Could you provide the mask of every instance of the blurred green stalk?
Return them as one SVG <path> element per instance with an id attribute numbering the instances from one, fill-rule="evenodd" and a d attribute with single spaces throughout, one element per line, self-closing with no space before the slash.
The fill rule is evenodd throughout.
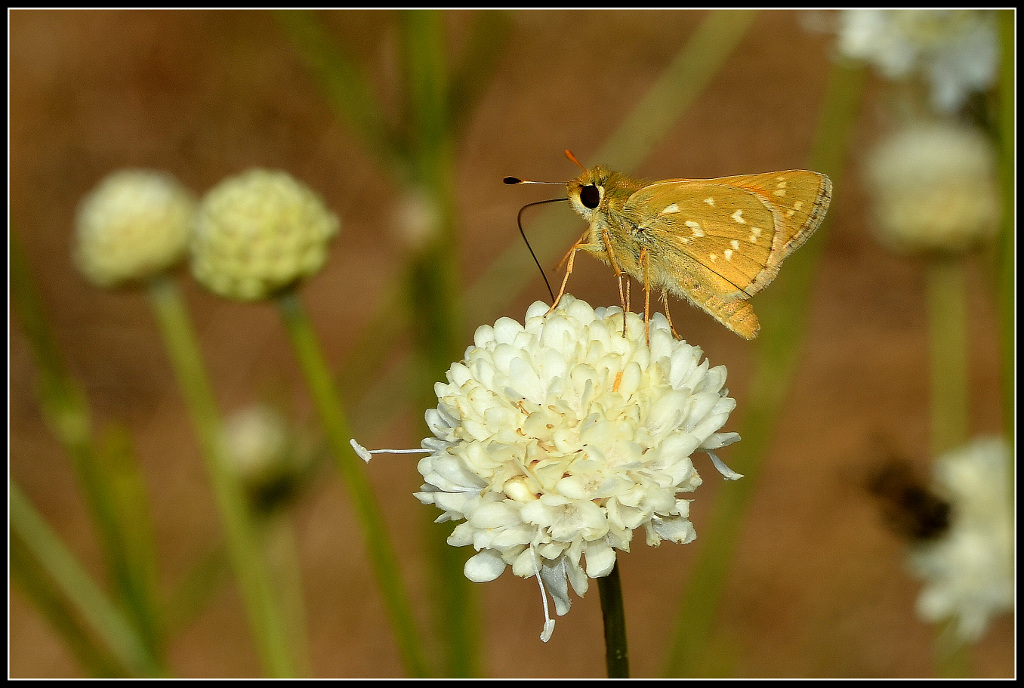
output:
<path id="1" fill-rule="evenodd" d="M 229 458 L 212 389 L 207 378 L 199 347 L 190 323 L 185 305 L 170 277 L 162 274 L 148 282 L 148 294 L 189 414 L 198 435 L 201 451 L 225 532 L 229 553 L 263 669 L 271 677 L 289 677 L 295 675 L 294 663 L 289 653 L 282 613 L 278 608 L 268 567 L 260 552 L 252 515 Z"/>
<path id="2" fill-rule="evenodd" d="M 435 406 L 437 401 L 432 391 L 435 382 L 442 379 L 453 360 L 461 358 L 463 339 L 462 313 L 459 295 L 457 210 L 454 195 L 454 149 L 445 48 L 443 14 L 437 11 L 400 11 L 399 24 L 403 60 L 411 178 L 406 192 L 418 195 L 426 207 L 426 242 L 406 265 L 406 295 L 415 351 L 415 373 L 407 383 L 419 408 Z M 443 676 L 464 677 L 476 675 L 479 650 L 475 590 L 463 574 L 467 551 L 447 545 L 447 528 L 433 523 L 433 515 L 424 510 L 424 528 L 433 569 L 431 597 L 434 627 L 445 630 L 436 636 L 440 647 Z"/>
<path id="3" fill-rule="evenodd" d="M 139 676 L 161 676 L 167 673 L 131 624 L 108 599 L 60 539 L 49 527 L 15 483 L 11 482 L 9 488 L 11 535 L 34 558 L 38 565 L 56 584 L 59 590 L 71 600 L 90 628 L 101 637 L 119 662 L 133 674 Z M 69 638 L 73 637 L 62 632 L 62 637 Z M 73 640 L 75 646 L 81 645 L 79 641 Z M 93 661 L 103 661 L 98 657 Z"/>
<path id="4" fill-rule="evenodd" d="M 929 330 L 931 395 L 931 455 L 936 457 L 965 443 L 968 438 L 968 384 L 969 364 L 967 330 L 966 277 L 961 256 L 937 255 L 928 258 L 926 269 Z"/>
<path id="5" fill-rule="evenodd" d="M 401 581 L 401 570 L 390 543 L 383 518 L 374 496 L 371 485 L 362 461 L 354 452 L 349 442 L 352 437 L 339 397 L 310 320 L 296 292 L 288 289 L 276 298 L 278 307 L 334 456 L 337 467 L 348 489 L 377 581 L 391 622 L 405 670 L 411 677 L 427 676 L 427 667 L 416 629 L 409 598 Z"/>
<path id="6" fill-rule="evenodd" d="M 36 392 L 44 418 L 67 453 L 82 489 L 92 522 L 97 531 L 109 579 L 120 602 L 157 663 L 163 666 L 164 637 L 155 580 L 156 562 L 153 535 L 149 520 L 149 502 L 126 432 L 113 429 L 106 431 L 102 447 L 95 446 L 92 439 L 90 415 L 85 395 L 66 370 L 46 321 L 41 300 L 36 290 L 28 264 L 13 231 L 9 235 L 10 257 L 10 283 L 13 310 L 27 339 L 37 369 Z"/>
<path id="7" fill-rule="evenodd" d="M 700 531 L 697 556 L 681 601 L 665 670 L 667 676 L 697 676 L 704 659 L 746 514 L 757 488 L 763 462 L 801 354 L 814 277 L 827 236 L 831 218 L 827 215 L 822 225 L 802 248 L 789 257 L 783 270 L 758 302 L 758 312 L 762 314 L 762 329 L 756 343 L 754 369 L 739 431 L 742 439 L 731 452 L 730 465 L 746 477 L 719 489 L 709 520 Z M 835 190 L 841 190 L 841 172 L 861 100 L 865 69 L 836 62 L 832 66 L 808 167 L 828 174 Z"/>
<path id="8" fill-rule="evenodd" d="M 999 111 L 998 116 L 1000 175 L 1003 202 L 1000 240 L 997 252 L 998 258 L 996 284 L 1000 328 L 1004 432 L 1010 447 L 1014 447 L 1016 412 L 1015 374 L 1016 356 L 1016 259 L 1015 246 L 1016 224 L 1016 120 L 1015 73 L 1016 57 L 1015 46 L 1016 10 L 999 10 L 999 17 L 1001 52 L 999 83 Z M 1015 487 L 1015 450 L 1011 455 L 1008 485 L 1012 493 Z"/>

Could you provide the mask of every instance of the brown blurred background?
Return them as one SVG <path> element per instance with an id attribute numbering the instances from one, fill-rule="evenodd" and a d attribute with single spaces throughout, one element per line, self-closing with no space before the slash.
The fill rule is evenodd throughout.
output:
<path id="1" fill-rule="evenodd" d="M 123 166 L 168 169 L 198 193 L 251 166 L 285 169 L 321 194 L 343 222 L 328 264 L 302 291 L 330 362 L 340 366 L 405 257 L 398 191 L 332 110 L 270 12 L 16 11 L 10 13 L 10 213 L 44 298 L 48 319 L 71 371 L 86 389 L 96 421 L 121 420 L 131 429 L 152 499 L 164 589 L 169 590 L 218 539 L 219 525 L 198 449 L 144 294 L 94 289 L 76 271 L 69 256 L 76 204 L 104 175 Z M 912 613 L 920 584 L 905 575 L 899 538 L 887 532 L 863 482 L 872 461 L 873 438 L 882 438 L 927 472 L 929 399 L 923 265 L 885 252 L 871 238 L 856 156 L 878 132 L 883 108 L 869 83 L 847 168 L 828 214 L 833 224 L 816 281 L 804 356 L 775 435 L 729 578 L 714 641 L 730 650 L 739 676 L 911 677 L 932 675 L 933 628 Z M 704 11 L 512 12 L 510 35 L 494 75 L 470 116 L 456 152 L 463 284 L 471 284 L 495 257 L 519 241 L 514 218 L 522 203 L 558 194 L 501 185 L 503 175 L 556 180 L 577 174 L 561 153 L 568 147 L 586 164 L 693 33 Z M 762 12 L 715 79 L 636 173 L 648 178 L 717 176 L 806 166 L 832 52 L 832 37 L 804 29 L 798 12 Z M 307 608 L 312 675 L 320 677 L 400 676 L 401 668 L 338 474 L 330 467 L 293 511 Z M 594 589 L 559 620 L 551 643 L 538 641 L 542 618 L 536 582 L 505 575 L 481 586 L 483 669 L 489 676 L 604 676 L 600 599 Z M 313 411 L 277 315 L 268 305 L 242 306 L 206 294 L 182 271 L 181 278 L 224 413 L 251 404 L 272 387 L 291 404 L 299 421 L 313 426 Z M 68 460 L 45 427 L 33 395 L 33 367 L 25 341 L 12 319 L 10 345 L 10 474 L 97 578 L 100 555 Z M 709 463 L 696 459 L 705 481 L 691 506 L 698 542 L 651 549 L 637 536 L 632 553 L 620 557 L 634 676 L 659 676 L 682 585 L 700 542 L 702 522 L 718 490 L 729 489 Z M 238 597 L 229 586 L 172 641 L 171 663 L 181 676 L 255 676 L 259 670 Z M 421 484 L 413 459 L 389 456 L 368 468 L 425 626 L 427 619 L 422 554 L 415 537 L 426 509 L 410 495 Z M 987 279 L 977 262 L 970 273 L 971 433 L 999 432 L 1001 425 L 995 316 Z M 396 102 L 396 38 L 393 12 L 357 11 L 323 15 L 336 37 L 374 79 L 384 103 Z M 78 677 L 81 669 L 16 586 L 10 586 L 10 674 L 19 677 Z M 744 408 L 752 346 L 694 309 L 675 303 L 676 326 L 704 349 L 712 365 L 726 364 L 738 410 L 725 429 L 736 429 Z M 976 676 L 1011 676 L 1014 656 L 1012 618 L 1002 617 L 972 652 Z M 595 305 L 618 303 L 608 268 L 581 256 L 569 289 Z M 384 434 L 361 438 L 368 446 L 416 446 L 425 432 L 420 409 L 406 413 Z M 539 277 L 499 314 L 522 320 L 527 304 L 547 294 Z M 455 55 L 472 16 L 450 11 L 445 16 Z M 582 231 L 582 221 L 565 207 L 563 220 Z"/>

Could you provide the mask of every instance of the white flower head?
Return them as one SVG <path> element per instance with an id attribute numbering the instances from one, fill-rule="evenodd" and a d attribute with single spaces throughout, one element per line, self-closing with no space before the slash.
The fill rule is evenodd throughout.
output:
<path id="1" fill-rule="evenodd" d="M 624 337 L 621 308 L 594 308 L 567 295 L 550 314 L 547 305 L 537 301 L 527 311 L 525 325 L 508 318 L 478 329 L 463 361 L 451 365 L 445 382 L 435 384 L 438 407 L 427 411 L 426 420 L 433 435 L 421 443 L 428 455 L 417 465 L 426 482 L 415 497 L 444 511 L 436 521 L 460 521 L 447 541 L 454 546 L 471 545 L 479 552 L 467 561 L 465 575 L 477 583 L 496 579 L 508 565 L 517 577 L 537 576 L 553 599 L 559 616 L 570 610 L 569 585 L 582 597 L 590 579 L 608 575 L 616 562 L 616 550 L 628 551 L 634 529 L 642 528 L 649 546 L 668 541 L 687 544 L 697 536 L 688 516 L 689 500 L 680 497 L 702 484 L 690 455 L 707 451 L 727 478 L 741 478 L 719 462 L 713 450 L 740 440 L 736 432 L 719 432 L 736 404 L 725 389 L 726 367 L 710 367 L 699 348 L 675 339 L 665 318 L 659 313 L 651 320 L 649 345 L 641 316 L 628 312 Z M 552 620 L 541 637 L 550 637 Z"/>
<path id="2" fill-rule="evenodd" d="M 976 129 L 942 122 L 924 122 L 910 125 L 885 138 L 869 154 L 865 162 L 865 180 L 872 197 L 878 238 L 886 246 L 897 251 L 961 251 L 995 236 L 1000 216 L 1000 202 L 996 171 L 996 154 L 990 141 Z"/>
<path id="3" fill-rule="evenodd" d="M 948 499 L 951 505 L 950 527 L 939 537 L 914 543 L 909 554 L 910 569 L 926 583 L 917 601 L 917 612 L 922 618 L 933 622 L 951 618 L 955 620 L 955 632 L 960 641 L 974 642 L 983 635 L 993 617 L 1013 609 L 1015 588 L 1013 519 L 1007 483 L 1009 448 L 1000 437 L 978 438 L 967 446 L 943 455 L 935 463 L 935 491 Z"/>
<path id="4" fill-rule="evenodd" d="M 840 13 L 838 48 L 843 55 L 871 63 L 889 80 L 904 80 L 917 73 L 930 85 L 932 105 L 939 112 L 952 112 L 959 108 L 971 92 L 985 90 L 994 84 L 999 58 L 995 13 L 987 10 L 943 9 L 917 10 L 851 9 Z"/>
<path id="5" fill-rule="evenodd" d="M 112 287 L 151 277 L 177 263 L 185 253 L 196 204 L 193 194 L 168 173 L 151 170 L 121 170 L 108 176 L 82 200 L 77 211 L 75 257 L 76 265 L 90 281 L 99 286 Z"/>

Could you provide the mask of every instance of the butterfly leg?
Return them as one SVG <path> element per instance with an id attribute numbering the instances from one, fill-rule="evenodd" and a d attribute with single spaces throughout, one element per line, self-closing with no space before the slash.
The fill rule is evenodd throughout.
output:
<path id="1" fill-rule="evenodd" d="M 649 252 L 645 246 L 640 252 L 639 261 L 643 269 L 645 302 L 644 303 L 644 319 L 646 339 L 647 344 L 650 345 L 649 326 L 650 300 Z"/>
<path id="2" fill-rule="evenodd" d="M 562 264 L 566 264 L 566 272 L 559 291 L 552 304 L 546 314 L 551 313 L 555 308 L 564 294 L 568 279 L 573 270 L 574 260 L 576 252 L 589 246 L 585 241 L 589 232 L 585 232 L 562 259 L 556 267 L 556 270 L 560 268 Z"/>
<path id="3" fill-rule="evenodd" d="M 682 338 L 674 328 L 671 318 L 669 307 L 668 296 L 667 290 L 662 289 L 661 296 L 664 306 L 666 318 L 670 327 L 671 332 L 677 340 L 682 340 Z"/>
<path id="4" fill-rule="evenodd" d="M 602 229 L 602 240 L 607 258 L 615 273 L 617 280 L 621 306 L 623 313 L 623 336 L 626 337 L 626 315 L 629 309 L 623 288 L 623 272 L 616 258 L 612 249 L 609 233 L 607 229 Z"/>

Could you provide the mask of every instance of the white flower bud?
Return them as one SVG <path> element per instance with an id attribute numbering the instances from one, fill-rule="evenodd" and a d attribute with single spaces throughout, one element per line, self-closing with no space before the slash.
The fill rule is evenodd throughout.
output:
<path id="1" fill-rule="evenodd" d="M 112 287 L 154 276 L 177 262 L 185 253 L 196 203 L 191 193 L 169 174 L 150 170 L 123 170 L 109 175 L 80 203 L 77 215 L 75 258 L 77 266 L 90 281 L 99 286 Z"/>

